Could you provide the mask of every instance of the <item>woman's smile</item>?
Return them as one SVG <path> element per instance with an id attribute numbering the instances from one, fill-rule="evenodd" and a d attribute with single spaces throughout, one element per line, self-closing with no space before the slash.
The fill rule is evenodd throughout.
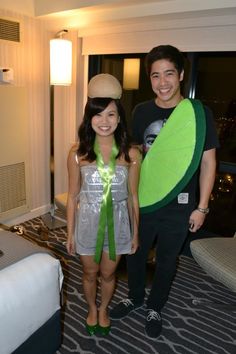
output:
<path id="1" fill-rule="evenodd" d="M 96 134 L 105 136 L 113 134 L 116 129 L 119 122 L 119 117 L 116 105 L 114 101 L 112 101 L 106 108 L 105 110 L 93 116 L 91 123 L 92 127 Z"/>

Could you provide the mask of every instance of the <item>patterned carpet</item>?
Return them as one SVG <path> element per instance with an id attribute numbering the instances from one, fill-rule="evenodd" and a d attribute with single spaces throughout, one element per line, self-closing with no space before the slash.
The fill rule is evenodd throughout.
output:
<path id="1" fill-rule="evenodd" d="M 50 249 L 61 260 L 64 276 L 63 294 L 64 304 L 62 310 L 62 327 L 63 333 L 62 346 L 56 354 L 68 354 L 72 353 L 87 354 L 142 354 L 147 353 L 154 354 L 236 354 L 236 294 L 232 292 L 219 283 L 215 281 L 202 270 L 191 257 L 180 256 L 177 274 L 172 286 L 169 299 L 163 310 L 163 332 L 157 340 L 148 339 L 144 334 L 145 308 L 140 309 L 123 320 L 112 322 L 112 331 L 108 336 L 104 337 L 98 335 L 91 337 L 87 336 L 84 326 L 86 315 L 86 304 L 83 294 L 81 278 L 82 273 L 79 258 L 69 256 L 66 252 L 65 246 L 66 234 L 66 227 L 50 231 L 48 240 L 42 240 L 47 234 L 40 234 L 39 229 L 44 226 L 43 222 L 40 218 L 36 218 L 23 224 L 26 236 L 25 237 L 35 241 L 39 244 Z M 111 306 L 127 295 L 127 282 L 118 278 L 117 287 L 112 301 Z M 202 305 L 198 303 L 199 299 L 203 301 Z"/>

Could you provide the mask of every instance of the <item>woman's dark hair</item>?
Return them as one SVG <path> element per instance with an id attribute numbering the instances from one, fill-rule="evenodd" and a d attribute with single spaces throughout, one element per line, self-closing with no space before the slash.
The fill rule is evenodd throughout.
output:
<path id="1" fill-rule="evenodd" d="M 120 121 L 114 133 L 115 140 L 118 148 L 119 152 L 116 158 L 120 157 L 123 154 L 126 161 L 130 162 L 129 152 L 130 144 L 130 139 L 128 133 L 125 115 L 125 112 L 121 104 L 119 99 L 105 98 L 88 98 L 85 108 L 83 120 L 78 130 L 79 146 L 78 151 L 78 155 L 91 162 L 96 161 L 96 155 L 94 151 L 94 143 L 96 134 L 93 129 L 91 123 L 92 118 L 97 114 L 105 110 L 108 105 L 113 101 L 116 105 L 120 119 Z"/>
<path id="2" fill-rule="evenodd" d="M 155 47 L 146 55 L 145 62 L 146 71 L 148 76 L 150 76 L 152 64 L 156 61 L 159 60 L 164 59 L 168 60 L 173 63 L 175 67 L 179 74 L 179 76 L 184 69 L 184 57 L 183 55 L 177 48 L 170 45 L 161 45 L 156 47 Z"/>

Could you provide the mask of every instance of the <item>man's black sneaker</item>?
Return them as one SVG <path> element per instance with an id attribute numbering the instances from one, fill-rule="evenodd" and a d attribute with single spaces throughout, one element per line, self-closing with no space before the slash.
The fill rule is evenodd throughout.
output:
<path id="1" fill-rule="evenodd" d="M 147 313 L 148 311 L 146 319 L 145 331 L 148 337 L 152 338 L 156 338 L 160 335 L 162 328 L 162 318 L 160 313 L 156 311 L 149 309 L 148 308 Z"/>
<path id="2" fill-rule="evenodd" d="M 139 304 L 135 304 L 132 299 L 127 298 L 120 301 L 114 308 L 110 310 L 110 318 L 113 319 L 121 319 L 125 317 L 131 312 L 143 306 L 143 303 Z"/>

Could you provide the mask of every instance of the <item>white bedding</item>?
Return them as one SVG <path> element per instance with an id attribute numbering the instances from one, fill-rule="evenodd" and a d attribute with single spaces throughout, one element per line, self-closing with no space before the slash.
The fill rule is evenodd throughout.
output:
<path id="1" fill-rule="evenodd" d="M 7 267 L 0 271 L 0 354 L 10 354 L 26 340 L 54 314 L 60 307 L 60 294 L 63 278 L 60 262 L 49 254 L 45 253 L 36 253 L 19 261 Z"/>

